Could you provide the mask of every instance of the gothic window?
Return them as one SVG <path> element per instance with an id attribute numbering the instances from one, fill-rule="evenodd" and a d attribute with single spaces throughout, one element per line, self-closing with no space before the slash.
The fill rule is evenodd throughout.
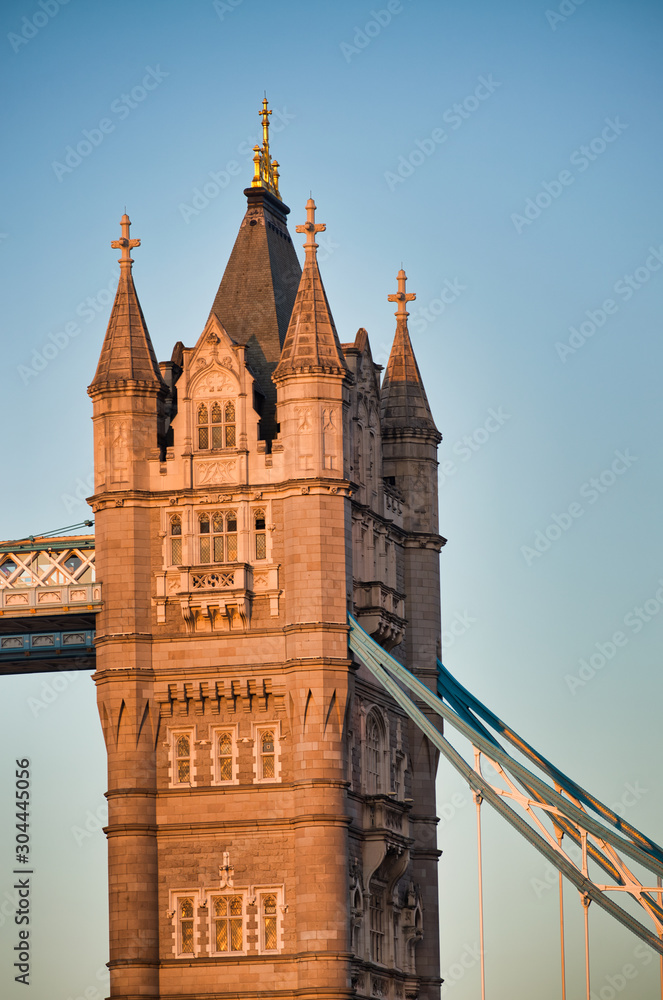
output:
<path id="1" fill-rule="evenodd" d="M 177 901 L 177 952 L 181 955 L 194 954 L 194 897 L 190 896 L 179 897 Z"/>
<path id="2" fill-rule="evenodd" d="M 266 528 L 265 511 L 261 509 L 256 509 L 253 513 L 255 540 L 255 556 L 256 560 L 260 560 L 265 559 L 267 555 L 266 536 Z"/>
<path id="3" fill-rule="evenodd" d="M 257 781 L 271 782 L 280 781 L 280 743 L 277 725 L 266 725 L 255 728 L 255 768 Z"/>
<path id="4" fill-rule="evenodd" d="M 195 784 L 193 754 L 194 740 L 193 731 L 171 732 L 171 786 L 184 785 L 191 786 Z"/>
<path id="5" fill-rule="evenodd" d="M 233 511 L 216 511 L 211 513 L 205 512 L 201 513 L 198 518 L 199 538 L 199 559 L 201 564 L 210 563 L 235 562 L 237 558 L 237 513 Z"/>
<path id="6" fill-rule="evenodd" d="M 383 794 L 387 791 L 384 786 L 384 758 L 385 736 L 384 724 L 378 712 L 374 709 L 368 715 L 366 719 L 365 760 L 365 778 L 366 794 L 370 795 Z"/>
<path id="7" fill-rule="evenodd" d="M 278 946 L 277 931 L 277 899 L 275 894 L 269 893 L 261 897 L 261 943 L 263 951 L 276 951 Z"/>
<path id="8" fill-rule="evenodd" d="M 236 780 L 236 742 L 234 729 L 225 729 L 216 731 L 214 738 L 214 750 L 215 756 L 214 769 L 215 783 L 221 783 L 232 782 Z"/>
<path id="9" fill-rule="evenodd" d="M 244 900 L 241 894 L 232 895 L 212 896 L 211 903 L 212 934 L 211 936 L 213 954 L 235 953 L 244 951 Z"/>
<path id="10" fill-rule="evenodd" d="M 369 914 L 370 922 L 370 961 L 383 965 L 384 957 L 385 920 L 384 907 L 385 893 L 381 888 L 372 886 L 371 890 Z"/>
<path id="11" fill-rule="evenodd" d="M 271 730 L 263 730 L 260 734 L 260 774 L 261 778 L 274 778 L 275 774 L 275 753 L 274 732 Z"/>
<path id="12" fill-rule="evenodd" d="M 197 408 L 197 424 L 198 448 L 202 450 L 227 448 L 236 447 L 236 415 L 235 404 L 231 401 L 214 401 L 210 403 L 200 403 Z"/>
<path id="13" fill-rule="evenodd" d="M 182 524 L 180 515 L 173 515 L 170 519 L 170 565 L 182 565 Z"/>

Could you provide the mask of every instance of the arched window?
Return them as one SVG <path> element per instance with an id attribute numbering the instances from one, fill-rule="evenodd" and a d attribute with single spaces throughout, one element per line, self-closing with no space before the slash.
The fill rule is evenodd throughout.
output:
<path id="1" fill-rule="evenodd" d="M 170 561 L 172 565 L 180 565 L 182 562 L 182 525 L 180 515 L 173 515 L 170 519 Z"/>
<path id="2" fill-rule="evenodd" d="M 235 511 L 216 511 L 212 513 L 203 512 L 199 516 L 199 552 L 200 564 L 214 562 L 214 563 L 231 562 L 237 561 L 237 515 Z"/>
<path id="3" fill-rule="evenodd" d="M 175 758 L 177 782 L 182 783 L 189 783 L 191 775 L 191 738 L 189 734 L 181 734 L 175 737 Z"/>
<path id="4" fill-rule="evenodd" d="M 219 781 L 231 781 L 233 776 L 233 741 L 231 732 L 221 732 L 218 737 L 218 771 Z"/>
<path id="5" fill-rule="evenodd" d="M 236 415 L 235 404 L 231 401 L 214 401 L 209 404 L 200 403 L 197 408 L 198 448 L 202 450 L 236 447 Z"/>
<path id="6" fill-rule="evenodd" d="M 191 897 L 180 897 L 178 901 L 178 950 L 180 954 L 194 954 L 194 899 Z"/>
<path id="7" fill-rule="evenodd" d="M 368 715 L 366 721 L 365 762 L 366 793 L 370 795 L 385 793 L 383 774 L 384 745 L 385 741 L 384 726 L 382 720 L 376 710 L 372 710 Z"/>
<path id="8" fill-rule="evenodd" d="M 275 748 L 274 733 L 272 729 L 260 731 L 260 778 L 275 778 Z"/>
<path id="9" fill-rule="evenodd" d="M 370 908 L 370 960 L 381 965 L 384 961 L 384 940 L 385 936 L 384 891 L 379 887 L 371 885 Z"/>
<path id="10" fill-rule="evenodd" d="M 267 951 L 277 950 L 278 946 L 277 933 L 277 900 L 275 895 L 270 893 L 262 897 L 261 905 L 262 927 L 262 950 Z"/>
<path id="11" fill-rule="evenodd" d="M 213 897 L 212 903 L 214 927 L 214 947 L 216 952 L 243 952 L 243 925 L 244 919 L 243 908 L 243 897 L 239 895 Z"/>
<path id="12" fill-rule="evenodd" d="M 258 509 L 253 512 L 255 538 L 255 556 L 256 560 L 265 559 L 267 555 L 266 546 L 266 529 L 265 510 Z"/>

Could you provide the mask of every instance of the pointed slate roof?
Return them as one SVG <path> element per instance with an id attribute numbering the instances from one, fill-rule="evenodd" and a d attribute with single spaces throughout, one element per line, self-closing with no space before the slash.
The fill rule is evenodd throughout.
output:
<path id="1" fill-rule="evenodd" d="M 111 242 L 112 248 L 122 248 L 122 256 L 119 262 L 121 270 L 116 294 L 95 375 L 88 391 L 97 391 L 107 386 L 129 380 L 165 388 L 151 340 L 139 301 L 132 276 L 130 250 L 140 244 L 140 240 L 129 239 L 130 219 L 125 213 L 121 221 L 123 236 L 120 240 Z"/>
<path id="2" fill-rule="evenodd" d="M 315 202 L 310 198 L 307 203 L 307 223 L 296 227 L 296 232 L 307 233 L 307 240 L 304 246 L 306 258 L 279 363 L 272 378 L 277 381 L 294 373 L 309 372 L 346 375 L 348 371 L 318 267 L 316 252 L 315 233 L 326 230 L 325 224 L 315 224 Z"/>
<path id="3" fill-rule="evenodd" d="M 302 270 L 286 225 L 289 208 L 264 188 L 245 189 L 247 209 L 214 301 L 211 311 L 236 343 L 246 345 L 246 361 L 265 399 L 262 415 L 262 436 L 270 440 L 276 432 L 275 418 L 276 392 L 271 377 L 279 360 L 294 303 Z"/>
<path id="4" fill-rule="evenodd" d="M 381 422 L 383 430 L 395 429 L 406 430 L 414 429 L 431 431 L 440 438 L 433 419 L 408 331 L 406 302 L 415 299 L 415 294 L 405 292 L 406 275 L 402 268 L 398 274 L 398 292 L 388 297 L 390 301 L 398 301 L 396 333 L 381 388 Z"/>

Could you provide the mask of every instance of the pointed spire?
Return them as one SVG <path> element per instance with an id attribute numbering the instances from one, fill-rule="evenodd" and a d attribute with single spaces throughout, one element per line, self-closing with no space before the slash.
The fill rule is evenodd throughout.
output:
<path id="1" fill-rule="evenodd" d="M 140 246 L 140 239 L 130 239 L 130 221 L 126 212 L 121 219 L 122 238 L 111 243 L 112 248 L 121 250 L 119 283 L 95 375 L 89 389 L 91 393 L 115 384 L 131 381 L 165 388 L 133 281 L 131 249 Z"/>
<path id="2" fill-rule="evenodd" d="M 397 303 L 397 327 L 381 390 L 381 419 L 383 428 L 416 429 L 430 430 L 438 435 L 432 416 L 410 338 L 407 323 L 407 302 L 415 300 L 416 294 L 406 292 L 406 275 L 402 267 L 397 275 L 398 291 L 388 297 L 388 301 Z"/>
<path id="3" fill-rule="evenodd" d="M 263 142 L 262 147 L 258 145 L 254 146 L 254 177 L 251 183 L 252 188 L 264 188 L 281 201 L 281 196 L 278 189 L 279 174 L 278 169 L 279 163 L 275 160 L 270 160 L 269 137 L 269 116 L 273 113 L 268 108 L 268 103 L 266 95 L 262 102 L 262 110 L 258 113 L 262 120 Z"/>
<path id="4" fill-rule="evenodd" d="M 315 222 L 316 205 L 311 197 L 306 204 L 307 222 L 295 228 L 298 233 L 305 233 L 307 237 L 304 247 L 306 256 L 301 278 L 279 362 L 273 376 L 274 382 L 296 372 L 311 372 L 346 375 L 348 371 L 318 267 L 316 234 L 325 230 L 327 226 Z"/>

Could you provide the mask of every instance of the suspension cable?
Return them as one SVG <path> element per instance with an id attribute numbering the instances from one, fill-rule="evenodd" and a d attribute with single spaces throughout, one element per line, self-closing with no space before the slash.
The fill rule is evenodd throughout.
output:
<path id="1" fill-rule="evenodd" d="M 560 929 L 561 969 L 562 1000 L 566 1000 L 565 952 L 564 912 L 563 895 L 563 876 L 561 871 L 558 872 L 559 884 Z M 564 834 L 562 830 L 556 830 L 557 839 L 560 851 Z"/>
<path id="2" fill-rule="evenodd" d="M 485 959 L 484 936 L 483 892 L 482 873 L 482 842 L 481 819 L 481 806 L 483 798 L 479 791 L 474 791 L 477 815 L 477 848 L 478 870 L 479 910 L 480 952 L 481 994 L 481 1000 L 485 1000 Z M 475 769 L 479 774 L 481 769 L 480 758 L 480 751 L 475 749 Z"/>

